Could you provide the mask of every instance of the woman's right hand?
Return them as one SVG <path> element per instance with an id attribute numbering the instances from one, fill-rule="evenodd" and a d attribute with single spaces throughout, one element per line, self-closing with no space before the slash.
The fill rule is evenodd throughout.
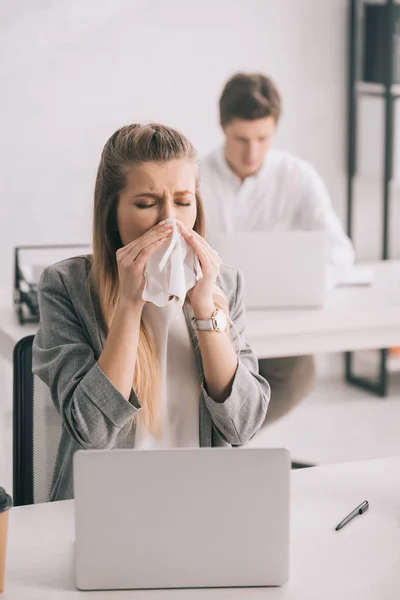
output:
<path id="1" fill-rule="evenodd" d="M 120 287 L 120 302 L 134 306 L 137 308 L 142 309 L 145 303 L 142 296 L 145 285 L 145 269 L 148 261 L 151 256 L 172 234 L 172 223 L 163 221 L 132 242 L 121 248 L 116 253 Z"/>

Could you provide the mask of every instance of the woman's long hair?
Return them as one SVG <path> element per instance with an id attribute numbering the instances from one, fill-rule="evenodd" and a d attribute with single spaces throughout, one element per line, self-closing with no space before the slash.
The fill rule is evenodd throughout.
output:
<path id="1" fill-rule="evenodd" d="M 125 174 L 128 168 L 141 163 L 151 162 L 164 163 L 177 159 L 195 160 L 196 152 L 189 140 L 180 133 L 168 127 L 158 124 L 133 124 L 121 128 L 110 137 L 103 150 L 97 174 L 94 198 L 93 241 L 93 258 L 91 272 L 91 279 L 99 299 L 100 321 L 107 333 L 113 318 L 119 297 L 119 282 L 116 253 L 122 244 L 117 225 L 117 211 L 119 196 L 125 185 Z M 137 355 L 134 374 L 133 387 L 139 399 L 142 409 L 140 416 L 148 430 L 156 436 L 160 434 L 159 402 L 160 390 L 160 371 L 154 342 L 142 319 L 141 323 Z M 205 237 L 205 222 L 203 205 L 197 180 L 195 195 L 196 199 L 197 215 L 193 229 L 201 236 Z M 217 292 L 215 296 L 216 305 L 227 310 L 227 303 L 223 294 Z"/>

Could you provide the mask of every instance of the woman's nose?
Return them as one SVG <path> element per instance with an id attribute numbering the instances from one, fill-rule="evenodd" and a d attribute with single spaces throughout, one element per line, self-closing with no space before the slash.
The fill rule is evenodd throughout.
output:
<path id="1" fill-rule="evenodd" d="M 176 218 L 174 206 L 172 204 L 168 203 L 161 208 L 160 220 Z"/>

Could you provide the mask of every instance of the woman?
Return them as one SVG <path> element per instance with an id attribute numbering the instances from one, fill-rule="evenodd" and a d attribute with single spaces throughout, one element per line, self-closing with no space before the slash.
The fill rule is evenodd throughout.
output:
<path id="1" fill-rule="evenodd" d="M 73 258 L 47 268 L 43 273 L 39 287 L 40 325 L 33 347 L 33 371 L 48 385 L 64 424 L 54 475 L 51 500 L 72 498 L 72 456 L 77 449 L 94 449 L 244 445 L 254 436 L 264 421 L 269 399 L 269 386 L 258 373 L 256 357 L 243 339 L 245 323 L 242 277 L 235 270 L 221 265 L 218 256 L 204 240 L 205 227 L 194 148 L 182 134 L 161 125 L 133 125 L 119 129 L 105 144 L 98 171 L 95 190 L 93 237 L 93 255 Z M 170 219 L 176 219 L 182 236 L 197 255 L 204 276 L 188 292 L 183 309 L 173 319 L 171 307 L 159 308 L 143 300 L 146 263 L 166 243 L 173 232 Z M 203 332 L 204 322 L 213 325 Z"/>

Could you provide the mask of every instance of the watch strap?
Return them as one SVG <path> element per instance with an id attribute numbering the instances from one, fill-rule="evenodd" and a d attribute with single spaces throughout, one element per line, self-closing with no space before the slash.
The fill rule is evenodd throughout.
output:
<path id="1" fill-rule="evenodd" d="M 192 324 L 193 328 L 197 331 L 213 331 L 216 329 L 214 319 L 215 316 L 218 311 L 218 309 L 216 309 L 212 314 L 210 318 L 208 319 L 196 319 L 194 316 L 192 319 Z"/>
<path id="2" fill-rule="evenodd" d="M 200 331 L 213 331 L 214 329 L 214 323 L 212 319 L 197 319 L 193 318 L 192 321 L 195 330 Z"/>

